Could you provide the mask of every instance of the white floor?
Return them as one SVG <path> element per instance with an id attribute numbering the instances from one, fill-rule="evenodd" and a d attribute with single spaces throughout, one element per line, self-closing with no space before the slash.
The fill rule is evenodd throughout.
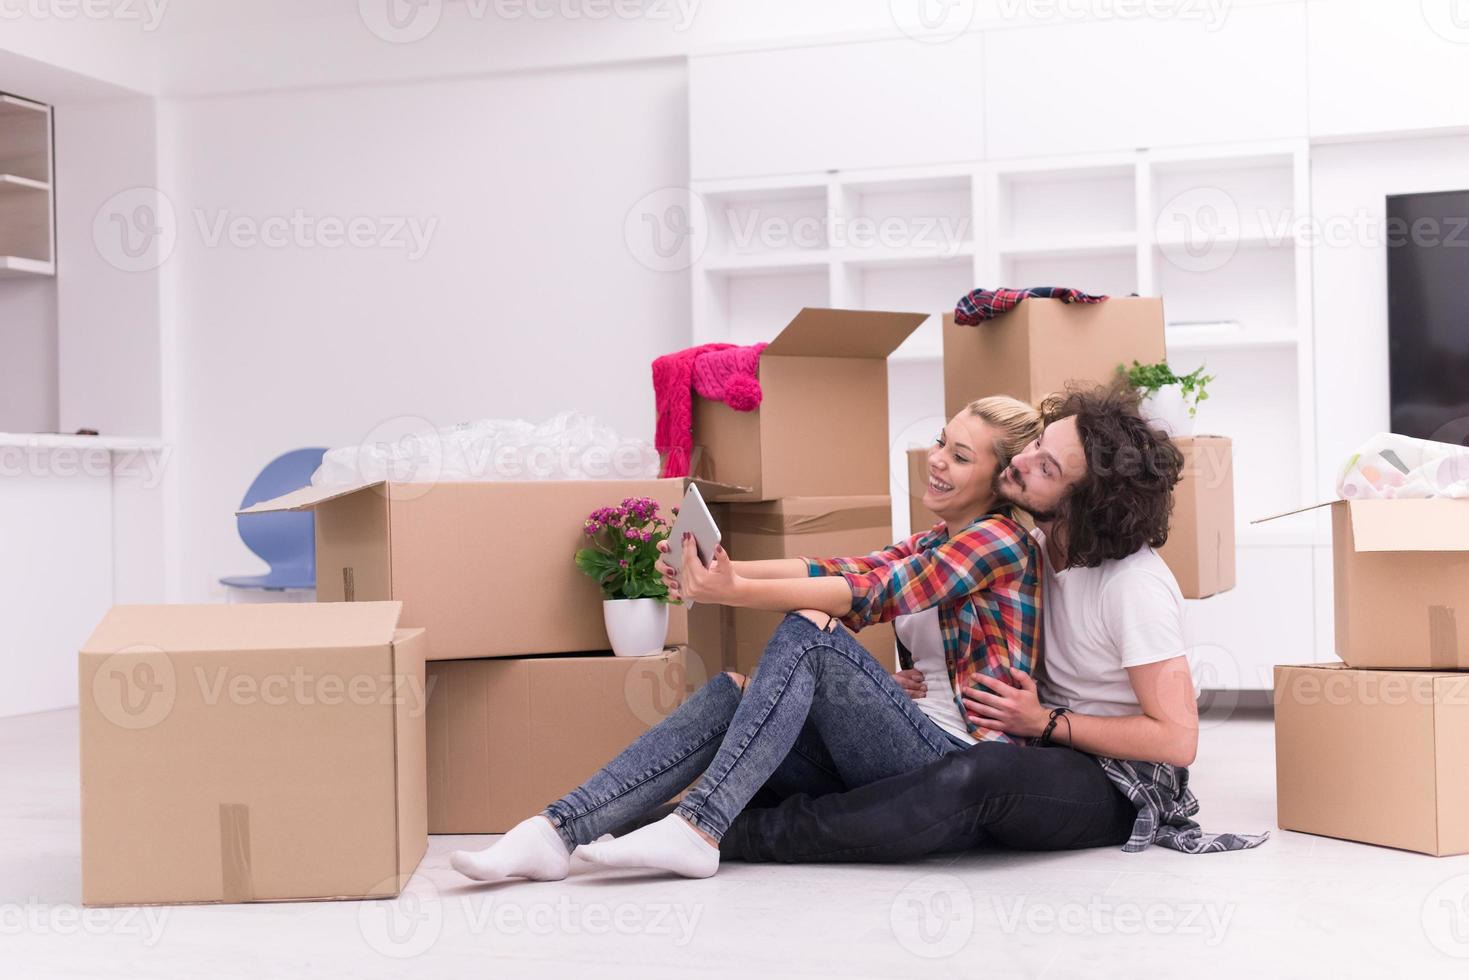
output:
<path id="1" fill-rule="evenodd" d="M 470 888 L 446 864 L 450 849 L 489 838 L 435 838 L 406 898 L 393 902 L 80 910 L 76 713 L 65 711 L 0 720 L 0 750 L 7 776 L 0 802 L 0 971 L 7 977 L 382 977 L 416 975 L 446 977 L 566 976 L 581 968 L 593 977 L 781 976 L 1190 977 L 1203 976 L 1464 976 L 1469 958 L 1469 857 L 1443 859 L 1278 831 L 1260 850 L 1189 857 L 1157 849 L 1136 856 L 1109 849 L 1057 854 L 973 854 L 902 866 L 727 866 L 713 879 L 689 883 L 625 873 L 575 874 L 567 882 Z M 1274 826 L 1272 727 L 1264 716 L 1238 716 L 1207 726 L 1193 778 L 1207 828 L 1254 831 Z"/>

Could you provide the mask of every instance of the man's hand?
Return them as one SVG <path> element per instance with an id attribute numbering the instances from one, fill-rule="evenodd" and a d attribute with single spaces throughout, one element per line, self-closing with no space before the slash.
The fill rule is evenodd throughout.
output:
<path id="1" fill-rule="evenodd" d="M 990 691 L 977 688 L 967 688 L 962 693 L 968 719 L 973 723 L 988 729 L 1019 737 L 1035 737 L 1041 735 L 1049 719 L 1049 710 L 1040 704 L 1034 679 L 1028 674 L 1013 667 L 1009 669 L 1014 685 L 986 676 L 982 682 Z"/>
<path id="2" fill-rule="evenodd" d="M 699 557 L 695 537 L 691 534 L 686 534 L 682 543 L 682 560 L 680 596 L 688 601 L 734 605 L 736 601 L 742 580 L 734 574 L 732 561 L 721 546 L 717 546 L 711 564 L 706 568 Z"/>
<path id="3" fill-rule="evenodd" d="M 926 682 L 921 671 L 912 668 L 894 672 L 893 677 L 898 684 L 911 699 L 918 700 L 926 696 L 927 692 Z"/>

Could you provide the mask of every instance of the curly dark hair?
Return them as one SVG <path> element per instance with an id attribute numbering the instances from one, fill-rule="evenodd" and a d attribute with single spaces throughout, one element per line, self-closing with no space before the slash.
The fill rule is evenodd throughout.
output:
<path id="1" fill-rule="evenodd" d="M 1040 407 L 1045 425 L 1074 416 L 1087 461 L 1087 471 L 1059 505 L 1053 517 L 1062 531 L 1069 565 L 1094 568 L 1106 560 L 1122 559 L 1146 545 L 1161 547 L 1167 540 L 1173 503 L 1173 488 L 1179 481 L 1185 459 L 1169 437 L 1140 416 L 1138 395 L 1121 380 L 1110 385 L 1094 388 L 1072 388 L 1047 398 Z"/>

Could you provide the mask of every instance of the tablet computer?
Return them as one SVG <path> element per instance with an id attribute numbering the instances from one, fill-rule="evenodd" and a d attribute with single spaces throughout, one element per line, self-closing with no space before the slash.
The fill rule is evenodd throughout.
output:
<path id="1" fill-rule="evenodd" d="M 710 564 L 721 539 L 721 533 L 708 507 L 696 485 L 690 484 L 680 505 L 678 514 L 669 534 L 669 550 L 664 561 L 676 572 L 681 571 L 683 560 L 683 534 L 688 533 L 693 534 L 699 558 L 706 567 Z"/>

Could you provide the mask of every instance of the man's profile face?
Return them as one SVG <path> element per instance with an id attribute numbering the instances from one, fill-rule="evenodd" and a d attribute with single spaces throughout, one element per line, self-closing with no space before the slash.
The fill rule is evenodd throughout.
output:
<path id="1" fill-rule="evenodd" d="M 1066 494 L 1086 473 L 1085 453 L 1074 416 L 1059 420 L 1046 427 L 1040 436 L 1013 459 L 1011 465 L 999 473 L 996 479 L 996 489 L 1000 497 L 1019 507 L 1041 522 L 1053 519 Z"/>

